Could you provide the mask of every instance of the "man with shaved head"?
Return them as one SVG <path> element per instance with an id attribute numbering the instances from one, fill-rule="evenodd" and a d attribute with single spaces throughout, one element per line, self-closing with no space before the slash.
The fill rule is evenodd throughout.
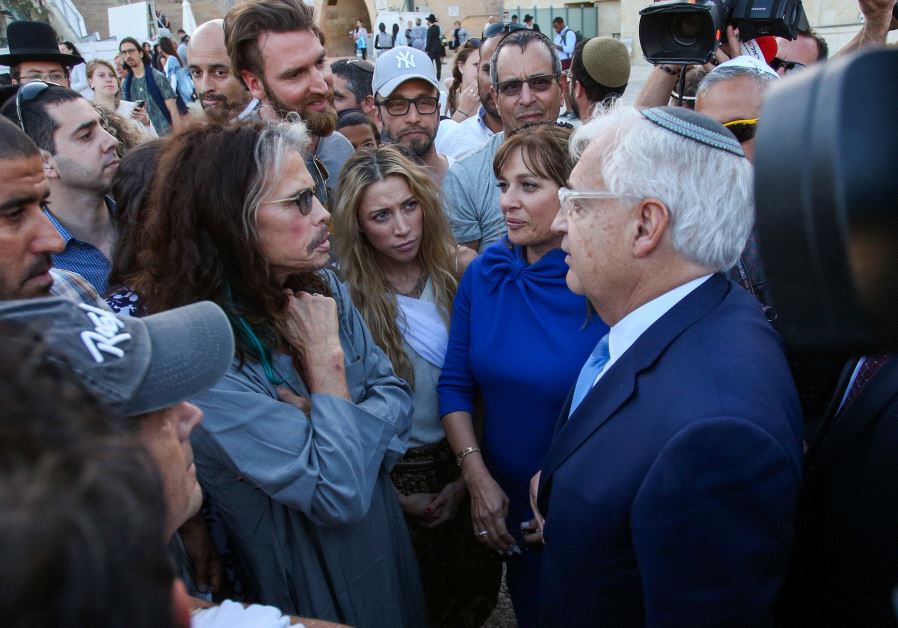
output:
<path id="1" fill-rule="evenodd" d="M 208 119 L 218 122 L 229 122 L 248 116 L 259 104 L 242 82 L 241 78 L 233 72 L 225 44 L 223 19 L 215 19 L 204 23 L 197 28 L 188 44 L 188 66 L 204 113 Z"/>

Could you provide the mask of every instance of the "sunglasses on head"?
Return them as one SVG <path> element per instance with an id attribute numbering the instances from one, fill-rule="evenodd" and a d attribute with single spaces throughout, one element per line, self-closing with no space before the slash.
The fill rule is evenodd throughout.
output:
<path id="1" fill-rule="evenodd" d="M 22 115 L 22 104 L 35 100 L 47 89 L 51 86 L 60 86 L 54 83 L 43 81 L 33 81 L 23 84 L 18 90 L 16 96 L 16 109 L 19 125 L 23 132 L 27 133 Z"/>
<path id="2" fill-rule="evenodd" d="M 525 30 L 527 27 L 522 24 L 519 24 L 507 22 L 499 22 L 488 25 L 484 30 L 481 38 L 482 42 L 500 34 L 508 34 L 520 30 Z"/>
<path id="3" fill-rule="evenodd" d="M 740 120 L 734 120 L 723 124 L 736 138 L 741 144 L 754 138 L 755 136 L 759 119 L 742 119 Z"/>
<path id="4" fill-rule="evenodd" d="M 465 42 L 464 47 L 470 48 L 479 49 L 482 43 L 480 38 L 470 38 Z"/>
<path id="5" fill-rule="evenodd" d="M 500 96 L 507 97 L 513 97 L 519 95 L 523 88 L 525 82 L 533 92 L 544 92 L 551 88 L 560 76 L 556 74 L 541 74 L 539 75 L 533 75 L 524 79 L 513 79 L 496 83 L 496 90 Z"/>

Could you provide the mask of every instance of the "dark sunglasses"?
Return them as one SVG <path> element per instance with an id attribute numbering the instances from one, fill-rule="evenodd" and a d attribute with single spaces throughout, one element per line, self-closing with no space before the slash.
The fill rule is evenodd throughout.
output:
<path id="1" fill-rule="evenodd" d="M 525 30 L 527 27 L 521 24 L 506 22 L 499 22 L 488 25 L 484 30 L 481 38 L 482 42 L 500 34 L 506 34 L 521 30 Z"/>
<path id="2" fill-rule="evenodd" d="M 302 216 L 306 216 L 312 211 L 312 200 L 315 194 L 315 187 L 304 189 L 292 196 L 287 198 L 270 201 L 271 204 L 280 203 L 295 203 Z"/>
<path id="3" fill-rule="evenodd" d="M 317 185 L 313 192 L 319 192 L 320 196 L 318 197 L 322 204 L 327 207 L 329 203 L 329 197 L 327 183 L 329 179 L 329 172 L 325 165 L 318 157 L 312 156 L 312 163 L 321 182 L 320 190 Z"/>
<path id="4" fill-rule="evenodd" d="M 559 74 L 541 74 L 539 75 L 533 75 L 524 79 L 513 79 L 497 83 L 496 90 L 501 96 L 508 97 L 513 97 L 520 94 L 525 82 L 533 92 L 544 92 L 551 88 L 559 78 Z"/>
<path id="5" fill-rule="evenodd" d="M 723 126 L 730 130 L 737 140 L 741 143 L 747 142 L 755 137 L 757 126 L 759 119 L 742 119 L 725 123 Z"/>
<path id="6" fill-rule="evenodd" d="M 393 116 L 399 116 L 406 115 L 412 103 L 420 115 L 432 115 L 437 111 L 439 104 L 439 97 L 420 97 L 412 99 L 398 97 L 394 97 L 374 103 L 380 107 L 385 107 L 388 113 Z"/>
<path id="7" fill-rule="evenodd" d="M 468 48 L 479 49 L 482 43 L 480 38 L 470 38 L 465 42 L 464 47 Z"/>
<path id="8" fill-rule="evenodd" d="M 801 70 L 805 68 L 805 64 L 795 61 L 788 61 L 775 57 L 769 63 L 770 67 L 777 71 L 782 68 L 784 69 L 784 73 L 789 73 L 795 70 Z"/>
<path id="9" fill-rule="evenodd" d="M 52 85 L 59 87 L 57 84 L 43 81 L 34 81 L 22 85 L 18 90 L 16 96 L 16 109 L 19 125 L 23 132 L 27 133 L 22 115 L 22 103 L 29 102 L 35 100 L 47 89 Z"/>

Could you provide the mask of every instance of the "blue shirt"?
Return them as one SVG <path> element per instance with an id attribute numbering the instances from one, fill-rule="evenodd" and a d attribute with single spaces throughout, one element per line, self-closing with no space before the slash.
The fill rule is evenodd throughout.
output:
<path id="1" fill-rule="evenodd" d="M 528 491 L 530 478 L 540 468 L 563 405 L 587 357 L 608 328 L 594 313 L 587 322 L 587 299 L 568 290 L 565 280 L 568 268 L 561 248 L 549 252 L 534 264 L 527 264 L 522 247 L 512 247 L 505 237 L 472 262 L 461 281 L 454 303 L 447 354 L 438 388 L 441 417 L 453 411 L 473 412 L 476 391 L 482 394 L 486 411 L 482 448 L 488 469 L 510 499 L 508 520 L 514 528 L 531 518 Z"/>
<path id="2" fill-rule="evenodd" d="M 63 252 L 52 256 L 53 266 L 79 274 L 95 288 L 98 294 L 103 295 L 107 291 L 108 278 L 111 271 L 111 261 L 97 248 L 91 244 L 75 238 L 59 221 L 46 206 L 44 212 L 65 242 L 65 248 Z M 107 206 L 111 202 L 107 200 Z"/>

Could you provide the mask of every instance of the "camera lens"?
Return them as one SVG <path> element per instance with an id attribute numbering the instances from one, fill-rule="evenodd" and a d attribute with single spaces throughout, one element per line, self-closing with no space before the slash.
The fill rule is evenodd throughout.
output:
<path id="1" fill-rule="evenodd" d="M 680 46 L 690 46 L 696 44 L 700 38 L 702 31 L 703 22 L 699 13 L 689 12 L 677 14 L 674 20 L 672 28 L 672 37 Z"/>

